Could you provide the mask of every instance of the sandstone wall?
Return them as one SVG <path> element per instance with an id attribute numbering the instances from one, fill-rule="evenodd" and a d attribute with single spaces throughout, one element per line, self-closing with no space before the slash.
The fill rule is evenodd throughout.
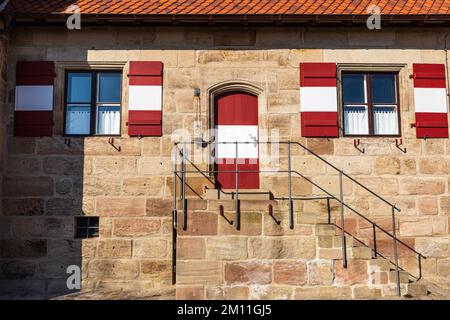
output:
<path id="1" fill-rule="evenodd" d="M 171 158 L 173 133 L 179 137 L 183 128 L 192 134 L 195 115 L 194 87 L 200 88 L 203 128 L 207 127 L 209 104 L 208 89 L 222 82 L 236 81 L 250 83 L 260 88 L 259 105 L 261 138 L 268 129 L 277 129 L 280 140 L 295 140 L 303 143 L 400 207 L 398 234 L 411 245 L 429 257 L 423 264 L 426 276 L 448 276 L 450 268 L 449 218 L 450 206 L 450 144 L 447 139 L 417 140 L 411 124 L 414 120 L 413 87 L 409 76 L 412 72 L 412 63 L 446 63 L 444 44 L 447 29 L 389 29 L 373 32 L 355 29 L 336 30 L 288 28 L 277 29 L 265 28 L 239 30 L 187 28 L 89 28 L 69 32 L 63 29 L 17 27 L 12 30 L 8 62 L 8 89 L 13 90 L 15 62 L 21 60 L 51 60 L 56 62 L 57 70 L 55 101 L 55 135 L 50 138 L 12 138 L 13 99 L 7 104 L 4 119 L 7 130 L 6 143 L 2 146 L 4 175 L 3 181 L 0 286 L 4 292 L 54 296 L 65 292 L 65 268 L 71 264 L 83 265 L 84 288 L 102 290 L 129 290 L 148 291 L 171 287 L 171 200 L 173 180 Z M 299 80 L 299 63 L 309 61 L 347 63 L 405 63 L 400 75 L 402 136 L 406 154 L 396 148 L 394 139 L 378 138 L 361 138 L 364 155 L 354 148 L 352 139 L 300 139 Z M 93 66 L 123 64 L 122 138 L 114 140 L 120 152 L 109 145 L 105 137 L 70 138 L 70 147 L 62 136 L 64 67 L 85 67 L 88 63 Z M 126 132 L 128 91 L 127 86 L 128 60 L 155 60 L 164 62 L 163 138 L 128 138 Z M 327 167 L 299 149 L 294 151 L 293 163 L 295 168 L 336 194 L 337 176 Z M 345 180 L 345 199 L 388 228 L 390 208 Z M 81 241 L 72 239 L 75 215 L 100 215 L 100 238 Z M 296 203 L 299 222 L 307 224 L 326 212 L 324 202 Z M 276 195 L 286 195 L 286 175 L 272 174 L 262 176 L 261 188 L 272 190 Z M 358 235 L 368 239 L 368 227 L 349 213 L 347 225 Z M 319 190 L 296 178 L 293 186 L 297 195 L 322 195 Z M 189 176 L 190 187 L 201 192 L 207 183 L 204 178 Z M 415 268 L 413 257 L 402 257 L 402 264 Z M 280 169 L 286 166 L 285 150 L 281 149 Z M 264 166 L 278 165 L 263 158 Z M 196 242 L 188 250 L 198 250 Z M 385 251 L 391 247 L 385 240 Z M 383 249 L 383 238 L 378 246 Z"/>

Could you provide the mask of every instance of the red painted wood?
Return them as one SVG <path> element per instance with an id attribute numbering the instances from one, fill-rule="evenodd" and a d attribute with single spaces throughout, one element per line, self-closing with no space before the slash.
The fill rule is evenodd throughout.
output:
<path id="1" fill-rule="evenodd" d="M 129 125 L 128 128 L 128 134 L 131 136 L 153 136 L 158 137 L 162 136 L 162 126 L 160 125 Z"/>
<path id="2" fill-rule="evenodd" d="M 255 173 L 239 173 L 238 181 L 239 189 L 259 189 L 260 182 L 259 173 L 259 161 L 258 159 L 240 159 L 238 163 L 238 170 L 247 171 L 255 171 Z M 235 189 L 236 185 L 235 184 L 235 173 L 219 172 L 222 171 L 235 171 L 235 159 L 223 159 L 225 163 L 217 165 L 219 171 L 216 176 L 216 187 L 224 189 Z M 250 160 L 254 162 L 256 161 L 257 163 L 250 163 Z"/>
<path id="3" fill-rule="evenodd" d="M 216 106 L 215 121 L 216 125 L 258 125 L 258 99 L 256 96 L 246 93 L 227 93 L 216 98 Z"/>
<path id="4" fill-rule="evenodd" d="M 446 88 L 445 73 L 445 64 L 413 64 L 413 68 L 414 88 Z"/>
<path id="5" fill-rule="evenodd" d="M 258 98 L 253 95 L 241 92 L 231 92 L 219 96 L 215 102 L 215 121 L 216 125 L 258 125 Z M 257 171 L 254 173 L 239 173 L 239 188 L 244 189 L 259 189 L 260 183 L 259 172 L 259 159 L 238 159 L 238 170 L 246 170 Z M 234 189 L 236 184 L 235 177 L 235 173 L 225 173 L 220 171 L 229 171 L 227 170 L 235 171 L 235 159 L 217 159 L 216 170 L 220 172 L 216 173 L 216 186 L 225 189 Z"/>
<path id="6" fill-rule="evenodd" d="M 30 137 L 34 137 L 51 136 L 53 127 L 53 115 L 52 111 L 14 111 L 14 136 Z"/>
<path id="7" fill-rule="evenodd" d="M 17 62 L 16 69 L 16 85 L 53 85 L 55 76 L 55 70 L 54 62 L 50 61 L 23 61 Z"/>
<path id="8" fill-rule="evenodd" d="M 150 125 L 148 124 L 157 125 L 161 125 L 162 123 L 162 111 L 140 111 L 130 110 L 128 116 L 129 114 L 128 121 L 129 125 Z"/>
<path id="9" fill-rule="evenodd" d="M 300 63 L 300 87 L 336 87 L 336 63 Z"/>
<path id="10" fill-rule="evenodd" d="M 130 61 L 129 82 L 130 85 L 162 85 L 162 70 L 163 66 L 162 62 L 152 61 Z"/>
<path id="11" fill-rule="evenodd" d="M 449 138 L 448 127 L 448 117 L 447 113 L 416 113 L 416 136 L 419 138 Z"/>
<path id="12" fill-rule="evenodd" d="M 301 112 L 301 135 L 304 137 L 339 137 L 338 122 L 338 112 Z"/>

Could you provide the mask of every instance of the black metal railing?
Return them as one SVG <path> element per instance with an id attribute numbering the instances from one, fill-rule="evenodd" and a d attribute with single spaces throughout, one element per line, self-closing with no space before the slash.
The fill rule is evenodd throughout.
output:
<path id="1" fill-rule="evenodd" d="M 180 180 L 180 194 L 182 217 L 182 229 L 187 231 L 186 174 L 200 174 L 214 184 L 209 175 L 220 173 L 235 173 L 235 186 L 234 195 L 236 215 L 234 222 L 236 230 L 240 230 L 240 224 L 239 173 L 269 173 L 288 174 L 288 197 L 277 197 L 276 200 L 289 200 L 289 227 L 294 230 L 294 215 L 293 202 L 302 200 L 327 199 L 328 223 L 331 224 L 331 217 L 330 200 L 338 201 L 340 208 L 340 226 L 336 225 L 341 231 L 341 237 L 343 261 L 343 267 L 347 268 L 347 253 L 346 234 L 352 235 L 345 230 L 345 209 L 349 210 L 363 219 L 372 226 L 373 248 L 359 241 L 372 250 L 375 258 L 379 256 L 386 259 L 395 266 L 397 290 L 397 295 L 401 296 L 400 277 L 400 269 L 404 270 L 399 266 L 398 247 L 399 243 L 417 255 L 419 275 L 415 276 L 411 274 L 414 278 L 418 279 L 422 278 L 421 259 L 426 257 L 399 239 L 396 234 L 396 213 L 401 211 L 398 207 L 338 168 L 299 142 L 273 142 L 269 141 L 265 142 L 258 141 L 246 142 L 203 142 L 201 146 L 206 147 L 210 145 L 235 144 L 235 170 L 200 170 L 187 156 L 189 145 L 198 145 L 198 141 L 175 143 L 173 158 L 174 189 L 173 200 L 173 230 L 174 234 L 173 271 L 173 282 L 176 282 L 176 234 L 178 225 L 177 208 L 177 180 Z M 239 148 L 240 144 L 252 144 L 256 146 L 263 144 L 272 144 L 287 145 L 288 170 L 239 170 Z M 344 199 L 344 186 L 343 181 L 344 177 L 348 179 L 390 207 L 390 212 L 392 219 L 392 234 L 346 203 Z M 333 169 L 338 173 L 339 183 L 339 197 L 334 195 L 313 181 L 302 173 L 292 169 L 291 146 L 298 146 Z M 323 197 L 310 197 L 292 196 L 292 175 L 300 177 L 327 195 Z M 393 240 L 394 261 L 380 254 L 377 248 L 377 240 L 376 233 L 377 229 Z M 188 161 L 194 170 L 185 170 Z M 178 156 L 181 156 L 180 169 L 178 171 Z M 222 193 L 227 193 L 221 190 Z"/>

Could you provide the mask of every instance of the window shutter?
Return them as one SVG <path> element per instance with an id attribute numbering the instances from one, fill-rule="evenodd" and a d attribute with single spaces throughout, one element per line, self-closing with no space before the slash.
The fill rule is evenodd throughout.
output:
<path id="1" fill-rule="evenodd" d="M 413 64 L 414 94 L 416 122 L 416 136 L 419 138 L 449 138 L 448 129 L 447 106 L 446 83 L 445 68 L 444 64 Z"/>
<path id="2" fill-rule="evenodd" d="M 301 118 L 301 133 L 303 137 L 339 137 L 338 124 L 336 74 L 336 63 L 300 63 L 300 96 Z"/>
<path id="3" fill-rule="evenodd" d="M 129 84 L 129 103 L 128 126 L 128 132 L 130 136 L 162 136 L 162 74 L 163 66 L 162 62 L 138 62 L 130 61 Z"/>
<path id="4" fill-rule="evenodd" d="M 32 137 L 51 136 L 53 124 L 53 103 L 54 79 L 55 75 L 54 66 L 54 62 L 44 61 L 28 61 L 24 62 L 18 62 L 16 66 L 16 84 L 15 101 L 14 124 L 14 136 Z"/>

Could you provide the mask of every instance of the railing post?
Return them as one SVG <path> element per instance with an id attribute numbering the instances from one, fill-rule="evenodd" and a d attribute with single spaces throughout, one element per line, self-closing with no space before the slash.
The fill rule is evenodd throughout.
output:
<path id="1" fill-rule="evenodd" d="M 392 207 L 392 220 L 393 234 L 394 248 L 395 266 L 396 276 L 397 290 L 397 294 L 400 298 L 401 294 L 400 281 L 400 276 L 398 262 L 397 240 L 396 233 L 396 228 L 395 213 L 395 209 L 396 208 Z"/>
<path id="2" fill-rule="evenodd" d="M 331 224 L 331 212 L 330 199 L 331 198 L 327 197 L 327 204 L 328 220 L 328 224 Z"/>
<path id="3" fill-rule="evenodd" d="M 290 229 L 294 229 L 294 214 L 293 209 L 292 190 L 292 180 L 291 182 L 292 177 L 291 170 L 292 172 L 291 163 L 291 143 L 289 140 L 288 145 L 288 178 L 289 206 Z"/>
<path id="4" fill-rule="evenodd" d="M 185 187 L 186 181 L 186 153 L 185 155 L 186 151 L 185 149 L 186 145 L 185 144 L 182 150 L 182 161 L 181 165 L 182 171 L 182 191 L 181 189 L 182 197 L 182 201 L 183 219 L 182 224 L 183 222 L 183 230 L 187 231 L 187 218 L 186 197 L 185 193 L 186 185 Z"/>
<path id="5" fill-rule="evenodd" d="M 377 253 L 377 247 L 376 230 L 376 225 L 374 222 L 372 225 L 373 232 L 373 236 L 374 250 L 374 258 L 376 258 L 378 254 Z"/>
<path id="6" fill-rule="evenodd" d="M 341 211 L 341 239 L 342 243 L 343 263 L 343 267 L 347 269 L 347 261 L 346 240 L 345 232 L 344 213 L 344 206 L 343 179 L 343 174 L 341 170 L 339 173 L 340 199 Z"/>
<path id="7" fill-rule="evenodd" d="M 178 147 L 179 146 L 175 145 L 173 155 L 173 170 L 174 174 L 173 189 L 173 205 L 172 220 L 173 218 L 172 225 L 172 284 L 175 285 L 176 283 L 176 263 L 177 259 L 176 255 L 177 241 L 177 159 Z"/>
<path id="8" fill-rule="evenodd" d="M 420 280 L 422 277 L 422 271 L 421 258 L 421 254 L 419 254 L 418 257 L 418 264 L 419 272 L 419 276 L 418 280 Z"/>
<path id="9" fill-rule="evenodd" d="M 236 211 L 236 229 L 240 231 L 240 212 L 239 193 L 239 186 L 238 188 L 239 182 L 239 178 L 238 171 L 239 173 L 238 164 L 238 148 L 239 144 L 237 140 L 235 143 L 235 189 L 236 195 L 235 193 Z"/>

